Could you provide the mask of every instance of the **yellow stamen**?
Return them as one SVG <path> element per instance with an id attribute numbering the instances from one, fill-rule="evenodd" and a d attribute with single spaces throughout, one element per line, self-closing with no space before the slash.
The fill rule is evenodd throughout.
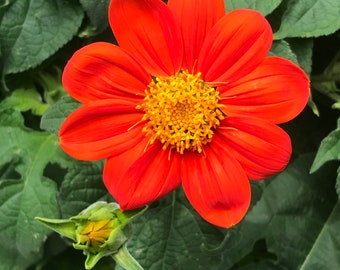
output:
<path id="1" fill-rule="evenodd" d="M 87 222 L 84 228 L 80 234 L 80 242 L 83 244 L 97 248 L 101 245 L 109 238 L 110 234 L 112 231 L 112 224 L 114 222 L 110 219 L 104 219 L 106 220 L 94 221 L 87 221 Z"/>
<path id="2" fill-rule="evenodd" d="M 145 112 L 142 121 L 147 121 L 142 131 L 151 136 L 148 144 L 152 144 L 157 140 L 162 141 L 164 150 L 168 148 L 173 149 L 182 154 L 186 150 L 202 152 L 204 146 L 211 141 L 215 130 L 220 124 L 220 120 L 224 120 L 224 113 L 219 109 L 223 106 L 219 103 L 219 92 L 214 88 L 210 86 L 200 78 L 201 73 L 191 74 L 185 71 L 181 71 L 174 75 L 167 77 L 157 77 L 149 84 L 143 104 L 137 106 L 137 109 L 141 109 Z"/>

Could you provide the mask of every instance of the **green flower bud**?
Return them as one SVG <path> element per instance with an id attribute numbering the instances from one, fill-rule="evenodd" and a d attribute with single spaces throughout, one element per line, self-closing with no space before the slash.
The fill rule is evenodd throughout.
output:
<path id="1" fill-rule="evenodd" d="M 101 246 L 107 241 L 114 227 L 113 226 L 113 220 L 107 219 L 103 219 L 105 220 L 93 221 L 87 221 L 85 225 L 82 229 L 77 235 L 77 243 L 88 246 L 93 248 L 95 252 L 99 251 Z"/>
<path id="2" fill-rule="evenodd" d="M 96 202 L 78 214 L 66 220 L 58 219 L 49 219 L 36 217 L 36 219 L 58 233 L 73 240 L 73 245 L 75 249 L 82 250 L 87 257 L 85 264 L 85 269 L 92 269 L 99 260 L 105 256 L 112 256 L 119 264 L 127 269 L 143 269 L 129 253 L 126 248 L 126 244 L 131 234 L 130 221 L 140 215 L 148 208 L 146 207 L 135 210 L 121 212 L 117 203 Z"/>

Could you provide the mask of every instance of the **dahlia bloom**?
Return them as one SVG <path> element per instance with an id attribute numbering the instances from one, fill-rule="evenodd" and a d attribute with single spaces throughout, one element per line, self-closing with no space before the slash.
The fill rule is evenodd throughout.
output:
<path id="1" fill-rule="evenodd" d="M 112 0 L 109 9 L 109 22 L 119 46 L 102 42 L 93 43 L 77 51 L 68 62 L 63 73 L 63 84 L 68 93 L 83 105 L 67 117 L 60 130 L 60 145 L 69 155 L 82 160 L 106 159 L 103 174 L 103 180 L 109 192 L 119 203 L 122 210 L 137 208 L 154 201 L 182 185 L 187 198 L 199 214 L 210 223 L 223 227 L 229 227 L 239 222 L 245 215 L 250 203 L 251 193 L 249 179 L 260 180 L 282 171 L 288 163 L 291 153 L 291 142 L 289 137 L 277 124 L 291 120 L 303 110 L 309 97 L 309 79 L 298 66 L 283 58 L 268 55 L 273 37 L 271 27 L 264 17 L 257 11 L 241 9 L 225 13 L 224 0 L 169 0 L 167 5 L 160 0 Z"/>

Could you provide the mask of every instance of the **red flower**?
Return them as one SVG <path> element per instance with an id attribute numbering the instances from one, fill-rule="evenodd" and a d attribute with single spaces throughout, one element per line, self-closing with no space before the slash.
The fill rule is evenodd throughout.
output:
<path id="1" fill-rule="evenodd" d="M 270 25 L 259 12 L 243 9 L 232 11 L 225 15 L 224 0 L 169 0 L 167 5 L 159 0 L 112 0 L 109 10 L 109 21 L 120 47 L 102 42 L 89 45 L 76 52 L 66 66 L 63 75 L 63 84 L 70 95 L 83 104 L 66 119 L 60 130 L 60 145 L 69 155 L 82 160 L 94 160 L 107 158 L 103 174 L 104 181 L 108 190 L 119 203 L 122 210 L 136 208 L 152 202 L 174 190 L 181 184 L 189 201 L 204 219 L 218 226 L 229 227 L 239 222 L 244 216 L 250 204 L 251 191 L 248 179 L 256 180 L 265 178 L 283 170 L 288 163 L 291 153 L 291 139 L 277 124 L 289 121 L 302 111 L 309 97 L 309 80 L 300 68 L 286 59 L 267 56 L 272 43 L 272 31 Z"/>

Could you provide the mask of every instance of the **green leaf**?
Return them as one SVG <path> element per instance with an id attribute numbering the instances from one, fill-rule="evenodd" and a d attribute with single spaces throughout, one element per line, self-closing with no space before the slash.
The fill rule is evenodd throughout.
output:
<path id="1" fill-rule="evenodd" d="M 82 210 L 92 203 L 102 199 L 108 194 L 102 180 L 102 169 L 103 165 L 102 162 L 83 162 L 79 161 L 77 162 L 73 162 L 73 165 L 69 167 L 66 175 L 64 180 L 61 185 L 60 189 L 59 202 L 63 219 L 64 218 L 68 218 L 77 214 Z"/>
<path id="2" fill-rule="evenodd" d="M 324 224 L 318 236 L 312 246 L 308 255 L 299 269 L 302 270 L 316 269 L 321 270 L 336 269 L 340 269 L 340 259 L 339 255 L 340 249 L 339 242 L 340 244 L 340 236 L 339 232 L 340 224 L 340 203 L 338 202 L 333 209 L 327 220 Z"/>
<path id="3" fill-rule="evenodd" d="M 284 266 L 279 265 L 274 262 L 270 260 L 264 260 L 257 263 L 253 263 L 240 268 L 237 268 L 237 270 L 290 270 L 283 267 Z"/>
<path id="4" fill-rule="evenodd" d="M 110 1 L 111 0 L 80 0 L 80 2 L 90 20 L 92 26 L 91 33 L 97 34 L 101 32 L 107 28 L 109 24 L 108 23 L 108 8 Z M 84 33 L 81 34 L 87 36 L 89 35 L 85 33 Z"/>
<path id="5" fill-rule="evenodd" d="M 340 200 L 340 166 L 337 171 L 337 179 L 335 189 L 336 187 L 336 191 L 338 195 L 338 199 Z"/>
<path id="6" fill-rule="evenodd" d="M 38 72 L 35 78 L 35 84 L 39 84 L 39 85 L 43 90 L 44 94 L 44 98 L 48 104 L 53 104 L 59 100 L 64 96 L 66 95 L 66 92 L 62 84 L 62 70 L 54 65 L 51 72 L 41 71 Z"/>
<path id="7" fill-rule="evenodd" d="M 224 0 L 225 3 L 227 11 L 233 10 L 239 8 L 247 8 L 257 10 L 259 11 L 265 16 L 269 14 L 275 9 L 277 8 L 282 1 L 283 0 L 273 0 L 269 1 L 257 0 Z"/>
<path id="8" fill-rule="evenodd" d="M 68 115 L 81 105 L 81 104 L 69 96 L 64 96 L 57 102 L 51 106 L 43 116 L 41 120 L 41 124 L 40 127 L 45 130 L 51 132 L 55 134 L 58 134 L 59 129 L 62 123 Z"/>
<path id="9" fill-rule="evenodd" d="M 305 71 L 308 76 L 311 72 L 312 62 L 312 53 L 313 43 L 312 39 L 293 39 L 288 42 L 284 40 L 275 40 L 272 45 L 269 55 L 276 55 L 290 60 L 301 67 Z M 315 115 L 319 116 L 319 112 L 317 107 L 313 100 L 311 95 L 308 103 Z"/>
<path id="10" fill-rule="evenodd" d="M 286 11 L 283 15 L 280 29 L 275 34 L 275 39 L 282 39 L 288 37 L 316 37 L 333 33 L 340 28 L 340 1 L 336 0 L 308 0 L 304 1 L 298 0 L 290 0 Z"/>
<path id="11" fill-rule="evenodd" d="M 35 262 L 36 258 L 32 257 L 34 256 L 28 257 L 28 258 L 17 252 L 11 251 L 1 247 L 3 246 L 0 244 L 1 251 L 0 253 L 1 265 L 1 269 L 6 270 L 18 270 L 27 269 L 31 264 Z"/>
<path id="12" fill-rule="evenodd" d="M 56 200 L 57 196 L 57 185 L 52 181 L 44 176 L 44 170 L 48 162 L 59 161 L 59 162 L 65 158 L 58 145 L 55 136 L 47 133 L 28 131 L 21 128 L 8 126 L 0 126 L 1 153 L 0 160 L 0 168 L 14 159 L 16 163 L 15 170 L 20 176 L 20 180 L 6 179 L 1 180 L 0 185 L 0 229 L 2 233 L 0 235 L 0 249 L 12 254 L 27 258 L 29 261 L 36 260 L 41 256 L 41 251 L 42 245 L 49 231 L 37 223 L 34 219 L 37 216 L 59 217 L 59 211 Z M 2 257 L 4 253 L 0 253 L 0 259 L 3 263 Z"/>
<path id="13" fill-rule="evenodd" d="M 0 116 L 1 114 L 0 121 L 0 126 L 14 126 L 23 128 L 24 126 L 24 120 L 22 114 L 18 111 L 11 109 L 4 109 L 0 103 Z"/>
<path id="14" fill-rule="evenodd" d="M 270 50 L 269 55 L 275 55 L 288 59 L 297 64 L 298 64 L 297 56 L 295 54 L 292 50 L 288 42 L 283 40 L 279 40 L 281 41 L 274 41 Z"/>
<path id="15" fill-rule="evenodd" d="M 214 227 L 210 225 L 208 231 L 204 230 L 202 224 L 202 219 L 195 213 L 188 206 L 180 197 L 180 191 L 177 191 L 161 201 L 158 207 L 151 208 L 143 215 L 133 222 L 133 235 L 131 240 L 128 244 L 128 247 L 133 256 L 144 268 L 149 270 L 160 269 L 214 269 L 221 261 L 220 255 L 212 255 L 208 253 L 204 247 L 208 239 L 211 241 L 216 240 L 216 233 L 219 231 Z"/>
<path id="16" fill-rule="evenodd" d="M 303 68 L 305 72 L 309 75 L 311 74 L 312 64 L 313 44 L 314 44 L 313 39 L 304 39 L 298 38 L 300 39 L 289 39 L 289 44 L 292 50 L 296 56 L 297 58 L 298 64 Z"/>
<path id="17" fill-rule="evenodd" d="M 270 231 L 267 235 L 267 240 L 268 250 L 276 254 L 280 265 L 284 265 L 289 269 L 299 269 L 304 262 L 310 255 L 314 248 L 316 243 L 321 235 L 324 227 L 332 213 L 337 202 L 334 190 L 335 171 L 333 166 L 326 167 L 313 175 L 309 175 L 309 169 L 315 155 L 308 154 L 300 157 L 291 164 L 289 168 L 275 178 L 275 182 L 264 193 L 264 197 L 263 204 L 258 206 L 265 206 L 267 213 L 273 212 L 270 222 Z M 331 260 L 326 266 L 332 265 Z M 326 269 L 332 269 L 331 266 Z"/>
<path id="18" fill-rule="evenodd" d="M 269 55 L 275 55 L 283 57 L 290 60 L 301 67 L 309 76 L 311 72 L 312 60 L 312 55 L 313 43 L 312 39 L 290 39 L 289 41 L 283 40 L 275 40 L 272 45 Z"/>
<path id="19" fill-rule="evenodd" d="M 311 172 L 312 173 L 316 171 L 327 162 L 333 160 L 339 160 L 340 158 L 340 117 L 338 120 L 338 124 L 337 128 L 330 133 L 327 137 L 323 139 L 320 146 L 314 161 L 310 170 Z"/>
<path id="20" fill-rule="evenodd" d="M 0 33 L 1 53 L 3 56 L 3 74 L 17 73 L 36 66 L 49 57 L 70 40 L 77 32 L 83 17 L 82 7 L 74 3 L 76 1 L 42 0 L 15 0 L 7 9 L 2 19 L 0 26 Z"/>
<path id="21" fill-rule="evenodd" d="M 0 22 L 5 12 L 10 5 L 14 0 L 0 0 Z M 0 55 L 1 57 L 1 52 Z"/>
<path id="22" fill-rule="evenodd" d="M 6 99 L 0 104 L 3 109 L 8 109 L 13 108 L 19 111 L 25 111 L 32 110 L 32 114 L 33 113 L 37 115 L 41 115 L 48 109 L 49 105 L 43 102 L 40 95 L 39 94 L 35 89 L 17 89 L 19 90 L 14 91 L 11 96 Z"/>
<path id="23" fill-rule="evenodd" d="M 306 74 L 310 77 L 312 69 L 312 64 L 313 46 L 314 44 L 313 39 L 306 39 L 297 38 L 293 39 L 289 39 L 289 44 L 292 50 L 296 56 L 297 58 L 297 63 L 306 73 Z M 316 104 L 313 99 L 313 95 L 314 94 L 310 93 L 308 104 L 311 109 L 316 116 L 320 116 L 319 110 Z"/>
<path id="24" fill-rule="evenodd" d="M 334 166 L 327 166 L 311 176 L 308 172 L 314 156 L 313 154 L 302 155 L 289 165 L 285 171 L 269 180 L 265 180 L 266 186 L 259 201 L 252 207 L 243 221 L 234 228 L 234 232 L 224 247 L 224 262 L 219 269 L 231 269 L 236 264 L 252 269 L 262 269 L 263 264 L 269 263 L 267 258 L 271 258 L 271 264 L 281 266 L 273 269 L 284 269 L 291 270 L 298 269 L 307 260 L 323 233 L 325 227 L 334 225 L 329 222 L 337 202 L 334 190 L 334 183 L 335 175 Z M 265 240 L 267 251 L 261 257 L 257 256 L 258 263 L 253 261 L 252 253 L 256 254 L 255 243 L 261 239 Z M 339 245 L 335 250 L 340 253 Z M 339 269 L 330 267 L 325 269 Z M 334 262 L 329 262 L 329 267 Z"/>

